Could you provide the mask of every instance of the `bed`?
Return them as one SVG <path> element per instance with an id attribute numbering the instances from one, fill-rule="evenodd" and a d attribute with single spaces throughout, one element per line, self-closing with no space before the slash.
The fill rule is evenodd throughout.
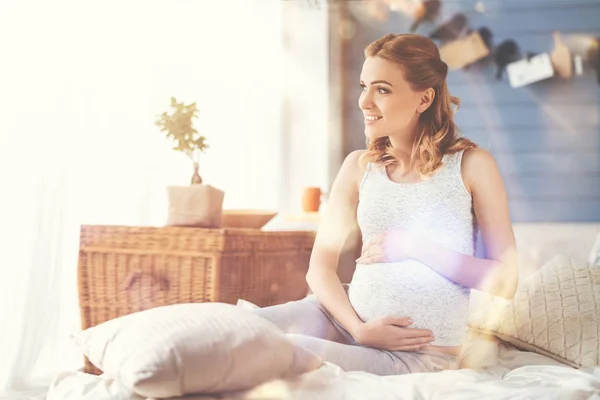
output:
<path id="1" fill-rule="evenodd" d="M 450 400 L 469 399 L 558 399 L 600 399 L 600 367 L 581 369 L 572 368 L 547 357 L 535 353 L 521 351 L 504 343 L 500 348 L 498 365 L 480 370 L 466 369 L 459 370 L 385 377 L 359 372 L 343 372 L 336 365 L 326 364 L 317 370 L 299 376 L 293 379 L 272 381 L 245 392 L 218 397 L 204 396 L 185 397 L 186 399 L 221 400 L 245 400 L 290 399 L 332 400 L 336 399 L 357 400 L 446 399 Z M 46 400 L 141 400 L 146 398 L 135 395 L 131 396 L 114 381 L 107 377 L 87 374 L 80 372 L 65 372 L 56 377 Z"/>
<path id="2" fill-rule="evenodd" d="M 591 399 L 600 400 L 600 363 L 594 361 L 574 369 L 572 361 L 577 359 L 564 360 L 549 353 L 545 355 L 533 346 L 530 352 L 516 347 L 507 341 L 498 340 L 484 359 L 484 363 L 459 370 L 384 377 L 358 372 L 345 372 L 335 365 L 326 362 L 316 370 L 285 379 L 275 379 L 248 390 L 216 396 L 189 396 L 184 399 L 224 400 L 277 399 L 347 399 L 351 400 L 420 399 Z M 589 259 L 591 250 L 597 245 L 600 229 L 600 224 L 516 224 L 515 228 L 523 277 L 531 276 L 555 254 L 564 254 L 559 264 L 571 259 Z M 79 371 L 66 371 L 56 376 L 46 400 L 117 400 L 138 400 L 151 398 L 131 394 L 107 375 L 96 376 Z M 592 360 L 598 360 L 598 326 L 595 326 L 595 348 Z M 479 308 L 481 298 L 474 296 L 472 307 Z M 598 305 L 598 285 L 591 289 Z M 591 311 L 598 320 L 598 308 Z M 599 276 L 594 269 L 594 278 Z"/>

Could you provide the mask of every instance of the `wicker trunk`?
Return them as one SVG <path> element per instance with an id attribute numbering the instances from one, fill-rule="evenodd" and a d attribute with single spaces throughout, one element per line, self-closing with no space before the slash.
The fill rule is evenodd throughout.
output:
<path id="1" fill-rule="evenodd" d="M 117 317 L 154 307 L 178 303 L 201 302 L 223 302 L 235 304 L 238 299 L 244 299 L 261 306 L 275 305 L 305 297 L 308 291 L 305 277 L 314 240 L 314 232 L 268 232 L 246 229 L 211 229 L 176 227 L 85 226 L 81 227 L 78 275 L 82 328 L 86 329 Z M 85 372 L 99 373 L 86 359 Z"/>

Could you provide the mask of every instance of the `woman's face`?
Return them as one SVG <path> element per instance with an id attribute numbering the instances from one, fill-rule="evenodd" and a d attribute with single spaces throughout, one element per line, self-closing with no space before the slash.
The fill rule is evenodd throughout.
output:
<path id="1" fill-rule="evenodd" d="M 389 136 L 391 140 L 396 139 L 411 138 L 418 130 L 418 123 L 422 105 L 423 92 L 416 92 L 412 90 L 409 84 L 404 78 L 403 73 L 399 66 L 387 60 L 377 57 L 368 57 L 364 62 L 360 79 L 360 84 L 363 90 L 359 98 L 359 106 L 364 115 L 365 134 L 371 141 L 381 137 Z"/>

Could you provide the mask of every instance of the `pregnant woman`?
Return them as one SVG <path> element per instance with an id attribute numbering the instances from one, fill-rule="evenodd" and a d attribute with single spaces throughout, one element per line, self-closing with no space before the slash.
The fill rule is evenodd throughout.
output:
<path id="1" fill-rule="evenodd" d="M 324 359 L 348 371 L 355 370 L 385 375 L 457 369 L 459 354 L 465 338 L 471 288 L 512 299 L 517 285 L 516 249 L 503 182 L 493 157 L 467 139 L 458 137 L 451 104 L 458 106 L 459 100 L 449 94 L 446 82 L 448 67 L 441 59 L 436 44 L 421 35 L 389 34 L 370 44 L 365 51 L 366 58 L 361 73 L 359 106 L 364 115 L 367 150 L 355 151 L 347 156 L 332 186 L 328 206 L 318 231 L 306 279 L 314 294 L 302 300 L 256 310 L 258 314 L 276 324 L 299 344 L 319 354 Z M 365 243 L 349 288 L 344 288 L 336 272 L 339 256 L 346 239 L 357 222 Z M 475 258 L 475 237 L 479 228 L 488 254 L 486 259 Z"/>

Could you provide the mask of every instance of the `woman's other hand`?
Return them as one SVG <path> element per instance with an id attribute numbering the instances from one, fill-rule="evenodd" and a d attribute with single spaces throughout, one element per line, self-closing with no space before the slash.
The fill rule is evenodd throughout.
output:
<path id="1" fill-rule="evenodd" d="M 426 347 L 434 340 L 433 333 L 429 330 L 424 329 L 408 328 L 414 322 L 407 317 L 395 317 L 387 316 L 373 319 L 358 326 L 352 334 L 356 343 L 366 346 L 391 351 L 416 351 Z"/>
<path id="2" fill-rule="evenodd" d="M 411 257 L 411 250 L 418 239 L 416 234 L 408 231 L 402 228 L 396 228 L 379 235 L 364 245 L 361 255 L 355 262 L 362 264 L 382 263 L 402 261 Z"/>

